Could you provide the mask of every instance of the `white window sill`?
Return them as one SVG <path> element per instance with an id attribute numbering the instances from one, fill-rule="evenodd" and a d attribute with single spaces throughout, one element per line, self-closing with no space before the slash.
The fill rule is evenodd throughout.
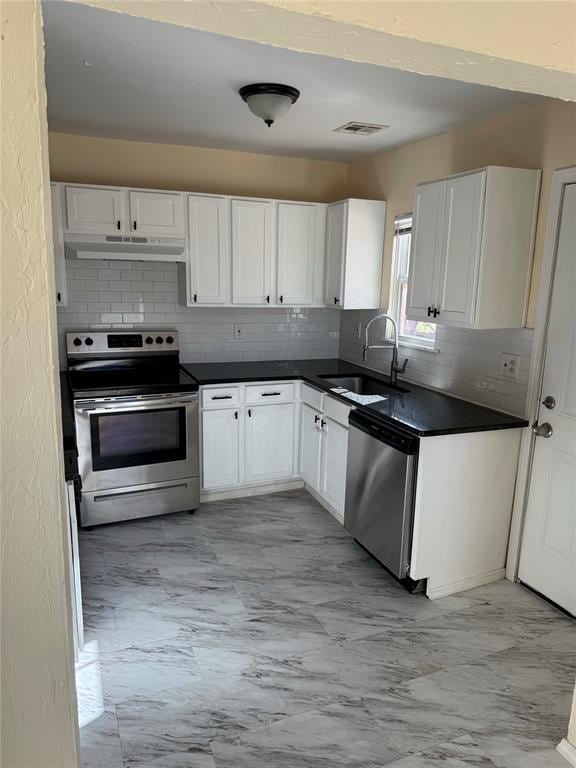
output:
<path id="1" fill-rule="evenodd" d="M 428 352 L 434 354 L 438 354 L 441 350 L 436 346 L 409 340 L 399 339 L 398 342 L 399 347 L 411 349 L 415 349 Z"/>

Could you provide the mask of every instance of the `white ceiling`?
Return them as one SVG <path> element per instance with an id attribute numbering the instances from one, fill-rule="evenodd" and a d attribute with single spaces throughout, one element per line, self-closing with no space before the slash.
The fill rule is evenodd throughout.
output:
<path id="1" fill-rule="evenodd" d="M 118 14 L 58 0 L 44 0 L 49 129 L 89 135 L 345 161 L 364 155 L 369 155 L 506 110 L 537 97 L 497 89 L 281 49 Z M 265 81 L 285 83 L 299 88 L 302 96 L 287 116 L 270 128 L 251 114 L 237 93 L 242 84 Z M 333 133 L 334 129 L 350 120 L 389 125 L 388 130 L 366 137 Z"/>

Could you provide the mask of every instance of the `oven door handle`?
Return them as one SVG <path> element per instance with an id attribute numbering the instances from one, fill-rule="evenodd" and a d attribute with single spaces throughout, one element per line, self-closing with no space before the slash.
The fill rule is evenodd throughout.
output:
<path id="1" fill-rule="evenodd" d="M 160 401 L 149 401 L 145 403 L 134 401 L 119 403 L 98 407 L 94 407 L 94 405 L 84 406 L 79 405 L 75 406 L 75 410 L 80 413 L 87 414 L 99 414 L 123 411 L 141 411 L 161 409 L 167 407 L 184 406 L 197 403 L 197 397 L 190 399 L 184 399 Z"/>

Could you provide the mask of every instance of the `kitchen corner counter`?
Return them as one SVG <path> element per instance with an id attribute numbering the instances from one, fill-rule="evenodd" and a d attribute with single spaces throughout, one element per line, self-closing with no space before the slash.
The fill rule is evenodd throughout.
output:
<path id="1" fill-rule="evenodd" d="M 356 406 L 365 414 L 378 422 L 391 425 L 415 436 L 422 437 L 527 427 L 528 422 L 524 419 L 465 401 L 445 394 L 406 382 L 401 382 L 401 386 L 409 391 L 403 392 L 390 390 L 385 400 L 369 405 Z M 339 399 L 349 405 L 358 405 L 347 398 L 332 391 L 330 385 L 321 377 L 344 375 L 363 375 L 389 385 L 388 377 L 369 369 L 338 359 L 319 359 L 317 360 L 256 361 L 221 363 L 188 363 L 181 366 L 201 385 L 281 380 L 300 380 Z"/>

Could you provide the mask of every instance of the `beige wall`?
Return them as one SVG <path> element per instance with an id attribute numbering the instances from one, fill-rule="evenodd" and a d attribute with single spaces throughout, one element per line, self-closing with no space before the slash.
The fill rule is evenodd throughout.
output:
<path id="1" fill-rule="evenodd" d="M 2 395 L 1 431 L 2 441 L 2 645 L 1 649 L 2 693 L 2 733 L 0 763 L 5 768 L 74 768 L 78 763 L 76 711 L 67 570 L 65 556 L 65 505 L 57 366 L 57 349 L 53 267 L 49 211 L 46 107 L 43 71 L 43 49 L 39 0 L 2 2 L 2 162 L 1 185 L 2 215 L 1 383 Z"/>
<path id="2" fill-rule="evenodd" d="M 550 186 L 553 170 L 576 164 L 576 104 L 549 100 L 536 105 L 518 108 L 492 119 L 466 126 L 386 152 L 373 158 L 365 159 L 351 164 L 349 175 L 349 195 L 387 199 L 388 211 L 385 242 L 382 299 L 383 307 L 388 305 L 394 223 L 394 216 L 412 211 L 414 189 L 417 183 L 480 167 L 489 164 L 543 169 L 542 189 L 537 229 L 534 265 L 527 324 L 533 328 Z"/>
<path id="3" fill-rule="evenodd" d="M 74 182 L 140 186 L 214 193 L 221 193 L 320 201 L 331 201 L 344 197 L 346 190 L 348 166 L 344 163 L 330 162 L 223 150 L 97 138 L 60 133 L 50 133 L 50 163 L 51 175 L 54 180 Z"/>
<path id="4" fill-rule="evenodd" d="M 576 100 L 574 48 L 574 4 L 567 0 L 555 2 L 452 0 L 407 3 L 400 0 L 263 0 L 210 0 L 155 2 L 151 0 L 78 0 L 90 5 L 230 36 L 355 61 L 367 62 L 394 68 L 559 98 Z"/>

